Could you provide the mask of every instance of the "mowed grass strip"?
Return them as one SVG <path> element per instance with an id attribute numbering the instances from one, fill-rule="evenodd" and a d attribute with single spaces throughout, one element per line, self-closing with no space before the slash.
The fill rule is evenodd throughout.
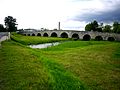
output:
<path id="1" fill-rule="evenodd" d="M 43 49 L 43 53 L 47 56 L 45 57 L 51 58 L 56 62 L 64 66 L 65 69 L 71 72 L 86 84 L 92 90 L 119 90 L 120 88 L 120 51 L 120 43 L 114 42 L 109 42 L 101 41 L 103 42 L 89 41 L 73 41 L 71 42 L 66 42 L 60 45 L 53 47 L 45 49 Z"/>
<path id="2" fill-rule="evenodd" d="M 49 90 L 50 86 L 48 83 L 49 78 L 47 73 L 45 69 L 44 68 L 43 64 L 38 60 L 38 58 L 31 54 L 30 53 L 27 49 L 23 47 L 18 45 L 15 42 L 11 41 L 7 41 L 9 42 L 5 42 L 2 44 L 2 48 L 0 50 L 0 90 Z"/>
<path id="3" fill-rule="evenodd" d="M 4 42 L 2 43 L 2 47 L 0 50 L 0 63 L 0 84 L 1 90 L 84 90 L 86 89 L 79 79 L 77 78 L 71 73 L 64 69 L 64 67 L 58 63 L 57 63 L 50 59 L 45 57 L 40 53 L 42 52 L 37 52 L 34 50 L 21 45 L 18 43 L 11 41 L 7 41 L 9 42 Z"/>
<path id="4" fill-rule="evenodd" d="M 33 36 L 24 36 L 19 34 L 13 33 L 12 32 L 11 39 L 22 44 L 26 45 L 37 44 L 46 43 L 57 42 L 70 40 L 67 38 L 63 38 L 51 37 L 47 37 Z"/>

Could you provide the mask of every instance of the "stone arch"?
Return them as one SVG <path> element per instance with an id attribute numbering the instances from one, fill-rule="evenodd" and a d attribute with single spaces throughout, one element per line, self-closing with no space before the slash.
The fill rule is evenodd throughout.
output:
<path id="1" fill-rule="evenodd" d="M 88 41 L 91 39 L 91 36 L 87 34 L 83 36 L 83 40 Z"/>
<path id="2" fill-rule="evenodd" d="M 46 33 L 43 34 L 44 37 L 48 37 L 48 34 Z"/>
<path id="3" fill-rule="evenodd" d="M 57 33 L 53 32 L 51 35 L 51 37 L 57 37 L 58 36 Z"/>
<path id="4" fill-rule="evenodd" d="M 41 36 L 40 32 L 39 34 L 38 32 L 37 36 Z"/>
<path id="5" fill-rule="evenodd" d="M 35 36 L 34 32 L 32 35 L 33 36 Z"/>
<path id="6" fill-rule="evenodd" d="M 115 41 L 115 38 L 113 37 L 108 37 L 108 39 L 106 40 L 111 41 Z"/>
<path id="7" fill-rule="evenodd" d="M 26 36 L 26 34 L 22 34 L 25 36 Z"/>
<path id="8" fill-rule="evenodd" d="M 27 34 L 27 36 L 30 36 L 30 34 Z"/>
<path id="9" fill-rule="evenodd" d="M 96 36 L 95 39 L 96 41 L 100 41 L 104 39 L 103 38 L 102 36 Z"/>
<path id="10" fill-rule="evenodd" d="M 65 32 L 64 32 L 59 36 L 63 38 L 68 38 L 68 34 Z"/>
<path id="11" fill-rule="evenodd" d="M 75 33 L 72 35 L 72 38 L 76 40 L 79 39 L 79 35 Z"/>

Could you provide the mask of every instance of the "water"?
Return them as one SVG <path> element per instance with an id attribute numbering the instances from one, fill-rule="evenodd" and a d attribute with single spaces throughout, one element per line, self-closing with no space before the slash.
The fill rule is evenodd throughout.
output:
<path id="1" fill-rule="evenodd" d="M 57 42 L 53 43 L 48 43 L 35 45 L 29 45 L 29 47 L 34 48 L 40 48 L 38 49 L 46 48 L 58 45 L 60 44 L 60 42 Z"/>

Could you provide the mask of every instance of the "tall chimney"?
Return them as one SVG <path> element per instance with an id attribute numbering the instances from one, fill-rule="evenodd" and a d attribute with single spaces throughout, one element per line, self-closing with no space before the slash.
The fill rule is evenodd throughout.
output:
<path id="1" fill-rule="evenodd" d="M 58 22 L 58 30 L 60 30 L 60 22 Z"/>

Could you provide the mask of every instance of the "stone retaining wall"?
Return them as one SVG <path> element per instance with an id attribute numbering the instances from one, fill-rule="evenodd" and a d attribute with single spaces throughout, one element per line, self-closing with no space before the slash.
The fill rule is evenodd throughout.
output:
<path id="1" fill-rule="evenodd" d="M 10 38 L 10 32 L 0 32 L 0 46 L 2 41 L 9 40 Z"/>

